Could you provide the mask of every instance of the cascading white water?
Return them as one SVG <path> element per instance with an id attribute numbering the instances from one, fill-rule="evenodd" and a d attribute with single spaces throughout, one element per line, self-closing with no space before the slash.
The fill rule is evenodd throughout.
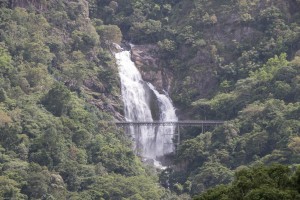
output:
<path id="1" fill-rule="evenodd" d="M 149 96 L 148 92 L 152 90 L 155 95 L 158 104 L 160 113 L 160 121 L 177 121 L 177 117 L 173 106 L 170 99 L 164 94 L 159 93 L 152 84 L 144 82 L 138 70 L 135 65 L 131 60 L 130 55 L 130 51 L 122 51 L 115 54 L 115 55 L 119 69 L 119 73 L 121 81 L 122 95 L 123 101 L 124 103 L 125 117 L 127 121 L 151 122 L 153 119 L 149 103 Z M 162 126 L 157 129 L 150 126 L 142 126 L 138 127 L 130 127 L 130 131 L 135 143 L 135 149 L 143 158 L 156 160 L 157 158 L 173 151 L 174 147 L 172 139 L 174 134 L 174 127 Z"/>
<path id="2" fill-rule="evenodd" d="M 165 154 L 173 152 L 174 148 L 173 141 L 172 141 L 174 134 L 175 128 L 172 126 L 160 126 L 158 130 L 158 132 L 156 140 L 156 154 L 157 156 L 161 156 Z M 147 83 L 150 89 L 153 91 L 157 98 L 159 106 L 160 112 L 160 121 L 166 122 L 171 121 L 176 122 L 178 119 L 175 112 L 175 108 L 174 108 L 170 99 L 167 95 L 163 94 L 160 94 L 151 83 Z"/>

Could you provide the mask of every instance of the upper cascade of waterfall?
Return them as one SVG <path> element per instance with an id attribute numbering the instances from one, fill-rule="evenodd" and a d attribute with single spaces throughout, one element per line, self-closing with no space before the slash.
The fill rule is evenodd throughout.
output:
<path id="1" fill-rule="evenodd" d="M 154 98 L 154 100 L 157 104 L 159 108 L 159 121 L 177 121 L 177 117 L 175 113 L 175 110 L 170 99 L 167 95 L 159 93 L 151 83 L 144 82 L 138 70 L 131 59 L 130 52 L 125 50 L 115 54 L 119 70 L 119 74 L 121 82 L 121 88 L 124 107 L 125 119 L 128 121 L 145 121 L 152 122 L 153 118 L 150 105 L 150 98 Z M 156 159 L 166 154 L 174 151 L 173 139 L 174 131 L 174 127 L 161 127 L 141 126 L 139 127 L 130 127 L 130 133 L 134 139 L 135 149 L 144 159 L 152 159 L 156 163 Z"/>
<path id="2" fill-rule="evenodd" d="M 130 58 L 130 51 L 123 51 L 116 54 L 117 63 L 119 66 L 119 73 L 121 81 L 122 92 L 122 96 L 124 104 L 125 112 L 125 117 L 127 121 L 153 121 L 151 111 L 148 104 L 147 105 L 146 93 L 144 89 L 144 83 L 142 79 L 141 75 Z"/>

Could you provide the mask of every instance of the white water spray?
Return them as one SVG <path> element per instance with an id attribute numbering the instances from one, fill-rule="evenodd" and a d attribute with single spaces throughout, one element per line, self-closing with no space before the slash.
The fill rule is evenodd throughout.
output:
<path id="1" fill-rule="evenodd" d="M 131 60 L 129 51 L 122 51 L 115 54 L 115 55 L 119 69 L 119 73 L 121 81 L 122 96 L 124 104 L 125 116 L 126 121 L 152 122 L 153 120 L 149 103 L 149 99 L 151 95 L 147 94 L 151 91 L 155 94 L 157 103 L 158 103 L 160 115 L 160 121 L 176 121 L 178 120 L 173 106 L 170 99 L 167 95 L 159 93 L 152 84 L 144 82 L 138 70 L 135 65 Z M 152 159 L 156 163 L 156 159 L 166 154 L 174 151 L 174 145 L 172 140 L 174 135 L 174 126 L 161 126 L 157 129 L 150 126 L 141 126 L 139 127 L 130 127 L 130 131 L 135 143 L 135 150 L 145 159 Z"/>

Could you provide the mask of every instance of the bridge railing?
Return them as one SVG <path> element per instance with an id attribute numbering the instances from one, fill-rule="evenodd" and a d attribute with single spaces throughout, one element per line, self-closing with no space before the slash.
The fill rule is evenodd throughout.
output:
<path id="1" fill-rule="evenodd" d="M 224 124 L 224 121 L 218 120 L 186 120 L 182 121 L 135 121 L 131 122 L 125 121 L 120 121 L 114 122 L 116 125 L 121 126 L 212 126 Z"/>
<path id="2" fill-rule="evenodd" d="M 177 147 L 180 143 L 181 139 L 180 127 L 185 126 L 197 126 L 202 127 L 202 133 L 206 132 L 205 131 L 205 127 L 210 126 L 216 126 L 221 125 L 225 123 L 225 121 L 219 120 L 184 120 L 182 121 L 134 121 L 130 122 L 126 121 L 122 121 L 108 122 L 114 124 L 117 126 L 125 128 L 131 126 L 137 127 L 144 126 L 172 126 L 176 127 L 176 130 L 174 134 L 172 134 L 172 135 L 177 138 L 173 138 L 178 141 L 173 144 Z"/>

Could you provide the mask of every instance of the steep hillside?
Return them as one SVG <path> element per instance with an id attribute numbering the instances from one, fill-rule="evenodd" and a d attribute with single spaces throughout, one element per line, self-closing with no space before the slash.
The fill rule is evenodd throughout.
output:
<path id="1" fill-rule="evenodd" d="M 282 200 L 280 199 L 293 200 L 300 199 L 300 195 L 298 191 L 299 185 L 299 180 L 300 176 L 299 171 L 294 172 L 286 166 L 275 164 L 267 167 L 263 166 L 258 166 L 250 168 L 245 168 L 238 170 L 236 174 L 235 179 L 230 185 L 221 185 L 213 189 L 211 189 L 206 192 L 198 197 L 194 198 L 197 200 L 204 200 L 227 199 L 243 199 L 248 200 L 259 199 L 263 199 Z"/>
<path id="2" fill-rule="evenodd" d="M 179 31 L 175 41 L 178 45 L 178 54 L 184 62 L 178 61 L 181 68 L 179 70 L 188 72 L 184 76 L 185 83 L 175 83 L 174 90 L 182 95 L 174 95 L 175 99 L 182 103 L 189 103 L 197 98 L 210 97 L 220 90 L 229 90 L 233 87 L 237 80 L 247 77 L 251 71 L 254 71 L 270 58 L 281 53 L 287 52 L 291 58 L 299 48 L 299 17 L 298 13 L 293 11 L 296 7 L 300 7 L 296 2 L 288 1 L 198 1 L 190 4 L 184 1 L 175 7 L 178 11 L 172 15 L 170 27 Z M 193 90 L 186 91 L 182 91 L 182 88 L 193 88 Z M 180 12 L 186 12 L 187 14 L 182 13 L 183 17 L 181 16 Z M 185 95 L 191 99 L 184 99 Z"/>
<path id="3" fill-rule="evenodd" d="M 199 193 L 214 185 L 231 182 L 235 170 L 243 165 L 268 164 L 275 162 L 283 163 L 288 165 L 299 164 L 299 157 L 295 150 L 300 127 L 298 114 L 299 108 L 299 58 L 297 52 L 300 48 L 300 26 L 299 13 L 295 10 L 300 8 L 298 1 L 195 1 L 191 3 L 183 1 L 175 6 L 176 12 L 170 18 L 170 27 L 179 31 L 179 35 L 175 39 L 177 47 L 175 54 L 170 60 L 177 58 L 177 62 L 175 74 L 172 99 L 186 112 L 185 116 L 213 119 L 222 119 L 229 120 L 224 127 L 198 135 L 202 130 L 187 130 L 184 136 L 187 140 L 181 145 L 176 158 L 179 163 L 185 163 L 183 169 L 173 173 L 174 190 L 178 190 L 178 179 L 183 187 L 180 192 Z M 182 176 L 182 172 L 186 173 Z"/>
<path id="4" fill-rule="evenodd" d="M 213 195 L 234 189 L 239 177 L 239 170 L 245 166 L 266 165 L 276 162 L 291 166 L 299 165 L 300 125 L 300 81 L 300 0 L 238 0 L 192 0 L 65 0 L 59 1 L 5 0 L 0 2 L 0 164 L 0 198 L 16 199 L 187 199 L 219 184 L 226 184 L 233 181 L 231 185 L 219 187 Z M 182 141 L 174 155 L 170 155 L 175 165 L 161 173 L 158 180 L 151 169 L 145 168 L 131 149 L 131 142 L 123 132 L 104 122 L 122 118 L 122 107 L 119 82 L 115 61 L 112 55 L 112 43 L 121 43 L 122 39 L 138 45 L 135 50 L 142 48 L 153 57 L 139 64 L 144 76 L 160 85 L 160 89 L 168 90 L 181 119 L 226 119 L 225 125 L 212 129 L 184 128 L 181 132 Z M 175 196 L 158 185 L 158 181 L 181 197 Z M 210 199 L 210 192 L 198 198 Z M 285 186 L 281 188 L 274 185 L 274 190 L 286 190 Z M 262 168 L 262 173 L 269 173 L 267 168 Z M 291 175 L 284 167 L 280 168 L 287 174 Z M 246 170 L 242 173 L 253 173 Z"/>
<path id="5" fill-rule="evenodd" d="M 295 52 L 300 49 L 299 38 L 299 14 L 296 9 L 300 7 L 298 0 L 285 1 L 281 0 L 271 1 L 266 0 L 248 1 L 208 1 L 204 0 L 194 1 L 173 1 L 169 0 L 159 1 L 149 1 L 145 0 L 127 1 L 123 0 L 115 1 L 99 1 L 94 4 L 106 6 L 99 6 L 97 11 L 92 12 L 93 16 L 103 16 L 104 23 L 113 23 L 120 27 L 126 40 L 138 44 L 156 44 L 160 49 L 156 55 L 161 58 L 161 67 L 172 72 L 175 78 L 172 84 L 172 98 L 181 110 L 189 109 L 192 102 L 200 98 L 211 98 L 217 91 L 232 89 L 237 80 L 248 76 L 249 72 L 257 69 L 270 58 L 284 52 L 288 53 L 289 59 L 293 57 Z"/>
<path id="6" fill-rule="evenodd" d="M 106 122 L 121 117 L 122 109 L 118 77 L 114 59 L 110 51 L 109 44 L 121 41 L 122 35 L 118 27 L 103 25 L 101 19 L 89 19 L 89 3 L 83 0 L 73 1 L 35 1 L 1 1 L 0 16 L 0 167 L 0 199 L 119 199 L 123 198 L 132 199 L 159 199 L 164 194 L 164 190 L 158 186 L 156 176 L 150 169 L 146 169 L 134 154 L 131 148 L 131 140 L 120 130 Z"/>
<path id="7" fill-rule="evenodd" d="M 201 0 L 187 1 L 149 1 L 145 0 L 127 1 L 98 1 L 107 5 L 106 9 L 102 10 L 104 22 L 118 25 L 121 29 L 126 40 L 139 44 L 157 44 L 158 50 L 152 54 L 160 58 L 159 66 L 161 70 L 172 74 L 170 92 L 173 100 L 178 109 L 180 119 L 221 119 L 228 120 L 225 126 L 201 134 L 201 130 L 194 128 L 182 129 L 182 137 L 183 141 L 174 157 L 177 167 L 173 170 L 167 170 L 160 177 L 161 183 L 179 194 L 184 193 L 197 194 L 217 184 L 230 182 L 233 178 L 236 169 L 244 165 L 266 164 L 277 162 L 291 165 L 300 163 L 297 151 L 299 132 L 299 57 L 300 41 L 300 18 L 299 14 L 300 2 L 296 0 L 285 1 L 281 0 L 270 1 L 266 0 L 216 1 Z M 152 68 L 146 67 L 145 73 Z"/>

